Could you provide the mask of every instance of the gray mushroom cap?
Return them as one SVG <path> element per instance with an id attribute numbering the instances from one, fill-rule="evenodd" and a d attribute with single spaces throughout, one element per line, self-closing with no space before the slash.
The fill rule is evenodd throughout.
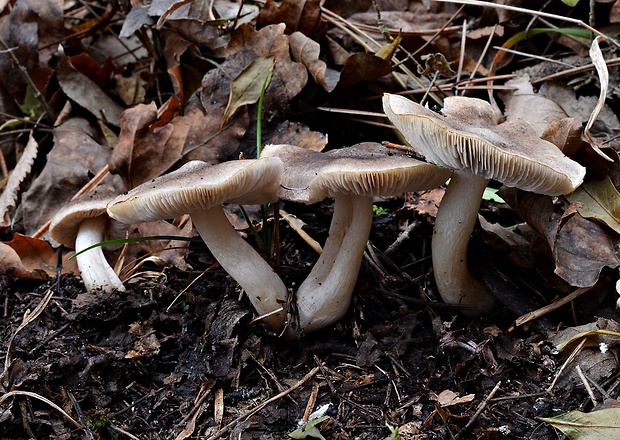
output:
<path id="1" fill-rule="evenodd" d="M 524 120 L 513 120 L 496 125 L 491 105 L 480 99 L 464 97 L 447 97 L 441 115 L 406 98 L 386 93 L 383 98 L 384 111 L 395 126 L 400 130 L 412 147 L 425 156 L 428 161 L 456 170 L 466 169 L 479 176 L 500 181 L 508 186 L 547 195 L 560 195 L 572 192 L 581 184 L 585 175 L 585 168 L 567 157 L 552 143 L 540 139 L 531 125 Z"/>
<path id="2" fill-rule="evenodd" d="M 397 150 L 387 148 L 377 143 L 368 142 L 323 153 L 310 150 L 292 145 L 267 145 L 263 150 L 261 158 L 277 157 L 281 159 L 284 165 L 280 193 L 280 199 L 308 204 L 315 203 L 328 197 L 343 194 L 371 197 L 378 196 L 393 195 L 409 191 L 434 188 L 441 185 L 450 177 L 451 171 L 415 159 Z"/>
<path id="3" fill-rule="evenodd" d="M 99 190 L 80 196 L 73 200 L 56 214 L 51 220 L 49 232 L 52 238 L 66 247 L 73 248 L 80 225 L 83 220 L 98 217 L 102 215 L 107 216 L 106 205 L 114 198 L 116 194 L 110 190 Z M 122 236 L 124 231 L 123 227 L 114 221 L 108 223 L 107 231 L 110 236 L 115 237 Z"/>
<path id="4" fill-rule="evenodd" d="M 242 204 L 256 204 L 273 202 L 278 199 L 279 176 L 282 170 L 282 163 L 277 158 L 254 160 L 238 160 L 212 165 L 199 161 L 190 161 L 177 170 L 136 187 L 127 193 L 119 196 L 107 206 L 111 217 L 126 223 L 132 223 L 144 221 L 152 221 L 176 217 L 199 210 L 206 210 L 226 202 Z"/>

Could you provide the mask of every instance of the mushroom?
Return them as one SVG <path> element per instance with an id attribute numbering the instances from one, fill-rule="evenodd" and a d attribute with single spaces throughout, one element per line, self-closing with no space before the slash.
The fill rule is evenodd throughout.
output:
<path id="1" fill-rule="evenodd" d="M 141 185 L 118 197 L 108 205 L 108 212 L 111 217 L 126 223 L 167 219 L 189 213 L 196 229 L 209 249 L 225 271 L 244 289 L 256 311 L 261 315 L 267 315 L 264 320 L 277 331 L 284 325 L 284 313 L 275 311 L 282 308 L 287 298 L 287 289 L 268 263 L 236 231 L 227 218 L 221 205 L 226 202 L 242 204 L 258 204 L 276 201 L 282 166 L 280 159 L 271 158 L 256 160 L 238 160 L 212 165 L 198 161 L 189 162 L 177 170 Z"/>
<path id="2" fill-rule="evenodd" d="M 373 220 L 373 197 L 399 194 L 410 191 L 434 188 L 444 183 L 451 172 L 417 160 L 375 143 L 363 143 L 355 146 L 322 153 L 290 145 L 267 145 L 263 150 L 261 158 L 278 157 L 284 164 L 280 194 L 280 199 L 311 204 L 329 197 L 334 197 L 334 211 L 328 237 L 322 253 L 310 273 L 300 286 L 296 295 L 296 304 L 300 327 L 306 333 L 328 326 L 342 317 L 348 310 Z"/>
<path id="3" fill-rule="evenodd" d="M 106 211 L 106 204 L 116 195 L 110 191 L 96 191 L 91 194 L 87 194 L 73 200 L 53 217 L 50 224 L 50 234 L 53 239 L 67 247 L 74 248 L 77 254 L 76 260 L 82 278 L 87 291 L 92 292 L 100 289 L 107 292 L 115 290 L 124 291 L 125 289 L 119 278 L 105 258 L 101 245 L 81 253 L 84 249 L 104 241 L 106 235 L 116 236 L 120 235 L 121 225 L 109 218 Z"/>
<path id="4" fill-rule="evenodd" d="M 445 302 L 470 306 L 464 313 L 473 316 L 483 313 L 493 307 L 494 299 L 483 284 L 474 278 L 468 270 L 466 254 L 468 241 L 474 227 L 483 192 L 490 179 L 494 179 L 508 186 L 547 195 L 559 195 L 571 193 L 582 183 L 586 169 L 567 157 L 553 144 L 539 138 L 529 123 L 518 119 L 505 122 L 497 125 L 491 105 L 482 100 L 465 97 L 450 97 L 445 100 L 442 115 L 398 95 L 385 94 L 383 98 L 383 108 L 388 117 L 409 143 L 430 162 L 454 170 L 452 177 L 437 214 L 432 243 L 432 254 L 435 277 L 438 290 Z"/>

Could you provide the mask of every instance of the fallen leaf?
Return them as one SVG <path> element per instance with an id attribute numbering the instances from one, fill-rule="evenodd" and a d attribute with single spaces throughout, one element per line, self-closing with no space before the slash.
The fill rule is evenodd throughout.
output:
<path id="1" fill-rule="evenodd" d="M 90 180 L 90 176 L 96 174 L 107 165 L 110 154 L 109 147 L 98 142 L 100 135 L 94 125 L 85 118 L 72 118 L 53 129 L 54 143 L 43 169 L 22 197 L 23 217 L 23 224 L 27 235 L 35 232 L 72 198 L 74 194 Z M 113 176 L 108 176 L 104 182 L 117 182 Z M 121 183 L 118 188 L 122 187 Z"/>
<path id="2" fill-rule="evenodd" d="M 539 420 L 550 424 L 562 432 L 571 440 L 590 440 L 613 439 L 617 438 L 620 427 L 620 408 L 612 408 L 586 413 L 576 410 L 551 418 L 539 418 Z"/>
<path id="3" fill-rule="evenodd" d="M 268 82 L 274 67 L 274 58 L 270 56 L 268 57 L 259 57 L 251 61 L 249 65 L 244 69 L 233 80 L 230 85 L 230 91 L 229 100 L 224 113 L 222 125 L 226 124 L 237 112 L 241 107 L 258 102 L 264 87 Z"/>
<path id="4" fill-rule="evenodd" d="M 456 393 L 450 390 L 445 390 L 437 395 L 431 392 L 431 399 L 435 400 L 440 406 L 445 407 L 450 406 L 458 404 L 471 402 L 475 398 L 475 394 L 468 394 L 461 397 Z"/>
<path id="5" fill-rule="evenodd" d="M 92 80 L 77 70 L 60 47 L 59 52 L 59 62 L 57 72 L 59 84 L 64 93 L 72 100 L 87 110 L 97 118 L 101 119 L 114 125 L 119 127 L 119 118 L 124 109 L 113 100 Z"/>
<path id="6" fill-rule="evenodd" d="M 595 221 L 585 219 L 577 212 L 562 219 L 562 223 L 555 238 L 554 255 L 556 267 L 554 272 L 574 287 L 589 287 L 594 285 L 597 281 L 603 268 L 608 267 L 614 269 L 620 266 L 620 239 L 617 234 L 613 233 L 607 228 Z"/>
<path id="7" fill-rule="evenodd" d="M 0 218 L 0 228 L 5 228 L 11 226 L 11 215 L 16 206 L 18 200 L 20 196 L 22 183 L 30 175 L 31 169 L 38 152 L 38 144 L 31 134 L 23 152 L 17 164 L 10 175 L 7 183 L 0 196 L 0 211 L 2 215 Z"/>
<path id="8" fill-rule="evenodd" d="M 390 60 L 386 60 L 370 53 L 355 53 L 348 58 L 344 65 L 339 77 L 338 87 L 348 87 L 361 82 L 371 81 L 390 73 L 392 69 Z"/>
<path id="9" fill-rule="evenodd" d="M 291 52 L 295 61 L 302 63 L 306 67 L 316 83 L 329 92 L 334 90 L 338 82 L 339 74 L 332 69 L 327 69 L 326 63 L 319 59 L 320 53 L 320 45 L 300 32 L 295 32 L 289 36 Z"/>
<path id="10" fill-rule="evenodd" d="M 551 197 L 540 195 L 511 188 L 501 187 L 500 194 L 517 214 L 526 221 L 530 227 L 545 239 L 552 251 L 555 267 L 555 273 L 571 285 L 577 287 L 589 287 L 595 285 L 604 267 L 615 268 L 620 266 L 620 257 L 617 251 L 620 247 L 620 240 L 616 234 L 598 222 L 583 218 L 575 209 L 571 210 L 561 204 L 555 205 Z"/>
<path id="11" fill-rule="evenodd" d="M 542 136 L 550 123 L 560 119 L 566 118 L 566 114 L 560 106 L 555 102 L 539 94 L 534 92 L 529 76 L 525 75 L 513 79 L 507 82 L 505 86 L 514 87 L 514 90 L 500 94 L 506 106 L 504 113 L 507 121 L 518 119 L 524 120 L 530 123 L 534 128 L 538 136 Z"/>
<path id="12" fill-rule="evenodd" d="M 109 163 L 111 172 L 120 176 L 124 180 L 126 188 L 132 188 L 164 173 L 181 158 L 181 154 L 187 138 L 188 125 L 169 123 L 151 130 L 151 125 L 155 123 L 157 118 L 157 110 L 155 102 L 147 105 L 141 104 L 126 110 L 122 114 L 119 121 L 121 129 L 117 145 L 114 149 Z"/>
<path id="13" fill-rule="evenodd" d="M 282 23 L 286 24 L 286 33 L 290 34 L 297 31 L 309 36 L 321 25 L 320 16 L 320 0 L 290 0 L 283 2 L 276 2 L 272 0 L 267 0 L 261 9 L 256 22 L 257 29 L 273 24 Z"/>
<path id="14" fill-rule="evenodd" d="M 58 261 L 58 257 L 56 251 L 44 240 L 36 239 L 16 233 L 11 242 L 0 243 L 0 272 L 13 276 L 36 279 L 45 279 L 56 275 L 56 268 Z M 77 272 L 78 268 L 75 260 L 69 260 L 67 254 L 63 258 L 63 264 L 62 273 Z"/>
<path id="15" fill-rule="evenodd" d="M 575 191 L 571 194 L 565 196 L 571 203 L 575 203 L 578 211 L 584 218 L 592 218 L 605 224 L 620 234 L 620 194 L 617 190 L 608 175 L 602 180 L 595 180 L 591 179 L 585 182 Z"/>

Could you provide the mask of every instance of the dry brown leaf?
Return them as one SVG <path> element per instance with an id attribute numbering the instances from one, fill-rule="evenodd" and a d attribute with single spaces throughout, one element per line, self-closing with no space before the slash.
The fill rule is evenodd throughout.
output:
<path id="1" fill-rule="evenodd" d="M 315 82 L 329 92 L 333 91 L 338 82 L 339 74 L 332 69 L 327 69 L 326 63 L 319 59 L 320 53 L 320 45 L 300 32 L 295 32 L 289 36 L 291 48 L 291 52 L 295 61 L 299 62 L 305 65 Z"/>
<path id="2" fill-rule="evenodd" d="M 597 281 L 603 268 L 608 267 L 614 269 L 620 266 L 620 257 L 616 250 L 620 248 L 620 238 L 609 229 L 595 221 L 585 219 L 577 212 L 564 218 L 556 238 L 554 252 L 556 267 L 555 273 L 575 287 L 589 287 L 594 285 Z"/>
<path id="3" fill-rule="evenodd" d="M 508 81 L 506 85 L 516 89 L 501 95 L 506 107 L 504 113 L 508 121 L 518 119 L 522 119 L 530 123 L 534 128 L 538 136 L 542 136 L 550 123 L 567 117 L 566 113 L 562 109 L 557 103 L 549 99 L 534 92 L 529 76 L 524 75 Z"/>
<path id="4" fill-rule="evenodd" d="M 173 240 L 159 240 L 153 241 L 149 240 L 131 245 L 131 247 L 137 248 L 136 254 L 153 256 L 152 261 L 158 265 L 164 267 L 169 267 L 173 266 L 181 270 L 188 270 L 186 259 L 189 252 L 189 244 L 187 241 Z M 140 223 L 132 228 L 132 236 L 142 237 L 155 236 L 165 236 L 192 237 L 196 235 L 195 231 L 193 230 L 191 221 L 186 222 L 181 229 L 170 223 L 163 221 L 157 222 Z"/>
<path id="5" fill-rule="evenodd" d="M 105 121 L 116 126 L 119 126 L 119 118 L 123 108 L 111 98 L 92 80 L 77 70 L 60 47 L 59 52 L 59 61 L 57 73 L 59 84 L 64 93 L 72 100 L 87 110 L 97 118 Z"/>
<path id="6" fill-rule="evenodd" d="M 435 218 L 442 198 L 445 192 L 445 188 L 437 188 L 432 190 L 426 191 L 420 193 L 410 193 L 407 198 L 406 207 L 410 209 L 412 208 L 421 215 L 427 215 L 433 218 Z M 415 196 L 419 194 L 419 198 Z"/>
<path id="7" fill-rule="evenodd" d="M 273 56 L 276 63 L 272 78 L 264 97 L 264 106 L 265 112 L 273 111 L 299 94 L 307 82 L 307 72 L 304 66 L 291 60 L 288 36 L 284 35 L 285 25 L 283 23 L 276 25 L 271 25 L 263 28 L 258 32 L 248 25 L 243 25 L 235 31 L 227 48 L 227 61 L 222 66 L 229 75 L 234 78 L 255 58 Z M 235 69 L 232 73 L 229 68 Z"/>
<path id="8" fill-rule="evenodd" d="M 38 144 L 31 134 L 20 159 L 10 175 L 7 183 L 0 196 L 0 211 L 2 215 L 0 219 L 0 228 L 5 228 L 11 226 L 11 215 L 21 194 L 21 186 L 25 179 L 30 175 L 31 169 L 38 152 Z"/>
<path id="9" fill-rule="evenodd" d="M 22 278 L 45 279 L 55 276 L 58 257 L 56 252 L 46 241 L 25 236 L 15 233 L 12 241 L 4 243 L 0 243 L 0 272 L 8 275 Z M 78 270 L 75 260 L 68 260 L 68 254 L 63 257 L 63 264 L 62 273 L 77 272 Z"/>
<path id="10" fill-rule="evenodd" d="M 22 197 L 23 215 L 23 223 L 26 233 L 29 235 L 35 232 L 72 198 L 74 194 L 89 181 L 91 176 L 96 174 L 107 165 L 111 150 L 98 142 L 100 136 L 96 129 L 88 120 L 80 118 L 72 118 L 54 129 L 54 145 L 47 157 L 47 161 L 42 171 Z M 110 175 L 106 181 L 114 180 Z"/>
<path id="11" fill-rule="evenodd" d="M 550 121 L 541 137 L 541 138 L 552 143 L 562 150 L 564 154 L 570 157 L 580 148 L 583 142 L 582 139 L 583 128 L 581 123 L 577 120 L 573 118 L 563 118 L 561 119 Z"/>
<path id="12" fill-rule="evenodd" d="M 300 32 L 306 35 L 310 35 L 321 25 L 320 18 L 320 0 L 291 0 L 277 3 L 272 0 L 267 0 L 261 9 L 256 22 L 257 29 L 273 24 L 284 23 L 286 26 L 286 33 Z"/>
<path id="13" fill-rule="evenodd" d="M 268 134 L 264 139 L 264 144 L 292 144 L 304 148 L 316 151 L 321 151 L 326 147 L 328 140 L 324 134 L 310 130 L 306 125 L 299 123 L 285 121 L 272 130 Z"/>
<path id="14" fill-rule="evenodd" d="M 573 286 L 578 287 L 590 287 L 596 283 L 603 268 L 607 267 L 614 268 L 620 266 L 620 258 L 616 251 L 620 246 L 620 238 L 609 229 L 595 221 L 585 219 L 573 209 L 569 209 L 563 214 L 558 206 L 555 205 L 550 197 L 504 187 L 499 190 L 501 196 L 540 236 L 544 237 L 553 253 L 556 274 Z"/>
<path id="15" fill-rule="evenodd" d="M 120 119 L 121 130 L 118 142 L 113 151 L 110 163 L 110 171 L 121 176 L 127 188 L 132 188 L 144 182 L 162 174 L 181 158 L 181 152 L 187 136 L 188 127 L 184 125 L 171 123 L 155 128 L 151 130 L 151 126 L 157 119 L 157 109 L 155 103 L 146 105 L 138 105 L 123 112 Z"/>
<path id="16" fill-rule="evenodd" d="M 371 81 L 392 72 L 391 62 L 369 53 L 355 53 L 348 58 L 340 74 L 338 87 L 348 87 L 364 81 Z"/>

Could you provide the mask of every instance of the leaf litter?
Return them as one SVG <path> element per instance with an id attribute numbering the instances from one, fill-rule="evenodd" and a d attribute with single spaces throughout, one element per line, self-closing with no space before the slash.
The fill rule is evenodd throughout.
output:
<path id="1" fill-rule="evenodd" d="M 459 2 L 360 2 L 301 0 L 239 3 L 221 0 L 210 2 L 72 2 L 19 0 L 2 4 L 0 106 L 3 186 L 0 255 L 0 296 L 4 305 L 1 332 L 6 362 L 0 377 L 0 434 L 7 438 L 399 438 L 569 438 L 612 438 L 617 431 L 618 249 L 618 122 L 614 83 L 618 76 L 614 41 L 595 40 L 588 58 L 591 43 L 521 31 L 540 15 L 511 7 L 518 2 L 490 2 L 487 9 L 460 8 Z M 541 135 L 588 168 L 588 181 L 571 196 L 553 198 L 503 188 L 481 206 L 479 225 L 470 244 L 474 273 L 486 282 L 502 303 L 486 317 L 468 320 L 438 300 L 430 259 L 432 227 L 443 189 L 377 200 L 373 230 L 349 313 L 335 325 L 294 343 L 281 339 L 255 317 L 244 295 L 200 243 L 175 240 L 135 243 L 104 250 L 125 281 L 128 292 L 85 294 L 71 252 L 43 239 L 49 218 L 96 180 L 120 193 L 198 159 L 214 164 L 256 155 L 257 100 L 266 77 L 272 70 L 261 116 L 262 140 L 323 151 L 366 141 L 399 141 L 381 114 L 381 93 L 405 91 L 435 109 L 447 94 L 467 89 L 467 95 L 489 99 L 491 81 L 504 91 L 492 100 L 503 119 L 528 119 Z M 288 286 L 300 285 L 318 255 L 307 243 L 325 243 L 333 205 L 328 201 L 313 206 L 284 205 L 306 238 L 271 214 L 265 225 L 258 209 L 246 210 L 256 230 L 280 224 L 277 268 Z M 553 1 L 545 17 L 561 28 L 565 17 L 578 17 L 613 37 L 618 7 L 607 2 L 577 2 L 574 8 Z M 184 218 L 132 226 L 128 236 L 195 236 L 190 221 Z M 516 326 L 516 318 L 539 307 L 547 311 L 532 321 Z M 446 60 L 443 69 L 417 69 L 433 58 Z M 570 306 L 548 307 L 570 295 Z M 350 114 L 324 111 L 331 108 L 353 110 Z M 320 417 L 310 418 L 317 408 L 326 408 Z"/>

